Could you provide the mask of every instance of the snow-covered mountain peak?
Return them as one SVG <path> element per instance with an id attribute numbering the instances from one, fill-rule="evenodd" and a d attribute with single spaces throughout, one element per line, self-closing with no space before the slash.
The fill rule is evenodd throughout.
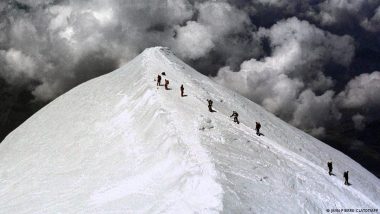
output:
<path id="1" fill-rule="evenodd" d="M 379 208 L 380 183 L 379 179 L 345 155 L 284 122 L 247 99 L 221 86 L 194 70 L 179 59 L 166 47 L 149 48 L 120 69 L 82 84 L 61 96 L 39 111 L 9 135 L 0 145 L 0 213 L 219 213 L 324 213 L 326 209 L 343 208 L 357 209 L 366 208 Z M 157 76 L 163 72 L 162 85 L 165 79 L 169 80 L 169 90 L 157 85 Z M 349 171 L 351 186 L 345 186 L 342 175 L 345 170 Z M 256 120 L 261 123 L 263 136 L 256 135 L 255 126 Z M 333 176 L 328 176 L 326 162 L 333 161 Z M 232 111 L 238 112 L 240 124 L 234 123 L 231 117 Z M 209 112 L 207 99 L 212 99 L 214 112 Z M 186 96 L 180 97 L 181 84 Z"/>

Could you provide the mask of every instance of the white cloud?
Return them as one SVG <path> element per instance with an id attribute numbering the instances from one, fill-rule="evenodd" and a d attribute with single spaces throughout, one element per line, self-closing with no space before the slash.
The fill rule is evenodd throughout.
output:
<path id="1" fill-rule="evenodd" d="M 177 32 L 175 49 L 181 57 L 193 59 L 196 59 L 205 55 L 215 46 L 212 40 L 212 34 L 207 27 L 194 21 L 188 21 L 184 27 L 178 27 L 176 31 Z"/>
<path id="2" fill-rule="evenodd" d="M 2 64 L 4 70 L 2 75 L 3 75 L 8 82 L 13 83 L 19 80 L 24 78 L 28 79 L 32 78 L 35 74 L 37 66 L 31 57 L 26 55 L 19 50 L 17 50 L 12 48 L 7 51 L 0 51 L 0 55 L 4 60 Z"/>
<path id="3" fill-rule="evenodd" d="M 209 28 L 209 30 L 213 32 L 213 36 L 217 38 L 216 39 L 226 34 L 235 33 L 240 32 L 245 30 L 244 26 L 250 23 L 248 15 L 243 11 L 239 10 L 236 8 L 225 2 L 211 1 L 207 1 L 198 5 L 199 14 L 198 21 L 199 23 L 203 24 Z"/>
<path id="4" fill-rule="evenodd" d="M 301 21 L 296 18 L 291 18 L 284 21 L 278 22 L 269 29 L 260 28 L 259 35 L 269 37 L 271 44 L 275 52 L 281 52 L 286 53 L 288 49 L 293 50 L 295 45 L 299 46 L 300 51 L 299 54 L 295 60 L 288 69 L 293 69 L 300 65 L 303 66 L 307 63 L 312 63 L 311 67 L 321 65 L 331 59 L 332 61 L 345 66 L 349 65 L 354 53 L 353 39 L 348 36 L 337 36 L 322 30 L 311 24 L 306 21 Z"/>
<path id="5" fill-rule="evenodd" d="M 340 119 L 341 115 L 337 109 L 334 104 L 334 92 L 330 90 L 326 91 L 323 95 L 318 96 L 313 92 L 309 88 L 300 94 L 296 102 L 296 108 L 293 115 L 291 122 L 295 126 L 304 128 L 315 135 L 320 135 L 324 133 L 322 131 L 324 126 L 328 123 L 332 121 L 336 121 Z"/>
<path id="6" fill-rule="evenodd" d="M 245 12 L 238 9 L 223 1 L 206 1 L 196 5 L 199 14 L 196 21 L 188 21 L 185 26 L 175 26 L 176 33 L 175 44 L 175 49 L 182 57 L 190 59 L 197 59 L 206 55 L 215 47 L 217 42 L 223 42 L 226 36 L 238 33 L 246 30 L 245 26 L 249 25 L 250 21 L 248 16 Z"/>
<path id="7" fill-rule="evenodd" d="M 339 94 L 339 102 L 342 108 L 362 108 L 364 107 L 369 108 L 373 108 L 380 107 L 380 72 L 376 71 L 369 74 L 365 73 L 360 75 L 349 81 L 345 88 L 345 90 Z"/>

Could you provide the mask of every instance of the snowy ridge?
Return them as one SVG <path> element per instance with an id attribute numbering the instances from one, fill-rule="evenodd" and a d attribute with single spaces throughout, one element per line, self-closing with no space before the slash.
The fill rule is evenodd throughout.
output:
<path id="1" fill-rule="evenodd" d="M 324 213 L 326 209 L 343 208 L 379 208 L 380 183 L 379 179 L 345 155 L 286 123 L 245 98 L 217 84 L 185 64 L 164 47 L 149 48 L 120 69 L 80 85 L 58 98 L 34 115 L 8 136 L 0 145 L 0 213 L 123 213 Z M 157 86 L 154 79 L 160 72 L 165 72 L 171 91 Z M 342 172 L 349 169 L 351 186 L 343 185 Z M 256 136 L 254 129 L 256 120 L 261 122 L 264 136 Z M 328 176 L 326 166 L 328 160 L 333 160 L 335 176 Z M 234 109 L 239 113 L 240 125 L 235 124 L 229 117 Z M 206 99 L 214 99 L 215 114 L 208 112 Z M 180 98 L 179 87 L 183 83 L 187 97 Z"/>

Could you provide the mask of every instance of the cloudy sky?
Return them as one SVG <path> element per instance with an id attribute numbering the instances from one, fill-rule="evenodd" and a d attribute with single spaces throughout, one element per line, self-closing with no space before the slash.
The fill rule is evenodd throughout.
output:
<path id="1" fill-rule="evenodd" d="M 202 73 L 210 76 L 216 81 L 242 94 L 293 125 L 302 129 L 350 155 L 380 176 L 380 172 L 373 169 L 380 163 L 380 115 L 377 110 L 380 106 L 380 0 L 233 0 L 229 1 L 195 0 L 21 0 L 5 0 L 0 2 L 0 127 L 1 139 L 10 131 L 48 102 L 76 85 L 94 77 L 107 73 L 126 63 L 146 48 L 157 45 L 170 47 L 178 56 Z"/>

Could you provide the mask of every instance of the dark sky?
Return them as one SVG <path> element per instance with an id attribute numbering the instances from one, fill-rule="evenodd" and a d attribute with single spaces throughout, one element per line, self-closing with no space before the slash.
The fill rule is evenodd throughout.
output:
<path id="1" fill-rule="evenodd" d="M 181 0 L 110 0 L 106 1 L 96 0 L 10 0 L 0 2 L 0 140 L 6 135 L 51 100 L 78 84 L 92 78 L 109 72 L 126 63 L 148 46 L 169 46 L 179 57 L 202 73 L 210 76 L 216 81 L 244 95 L 291 124 L 309 133 L 351 156 L 379 177 L 380 151 L 380 116 L 378 112 L 380 105 L 380 0 L 357 0 L 353 1 L 331 0 L 239 0 L 231 1 Z"/>

